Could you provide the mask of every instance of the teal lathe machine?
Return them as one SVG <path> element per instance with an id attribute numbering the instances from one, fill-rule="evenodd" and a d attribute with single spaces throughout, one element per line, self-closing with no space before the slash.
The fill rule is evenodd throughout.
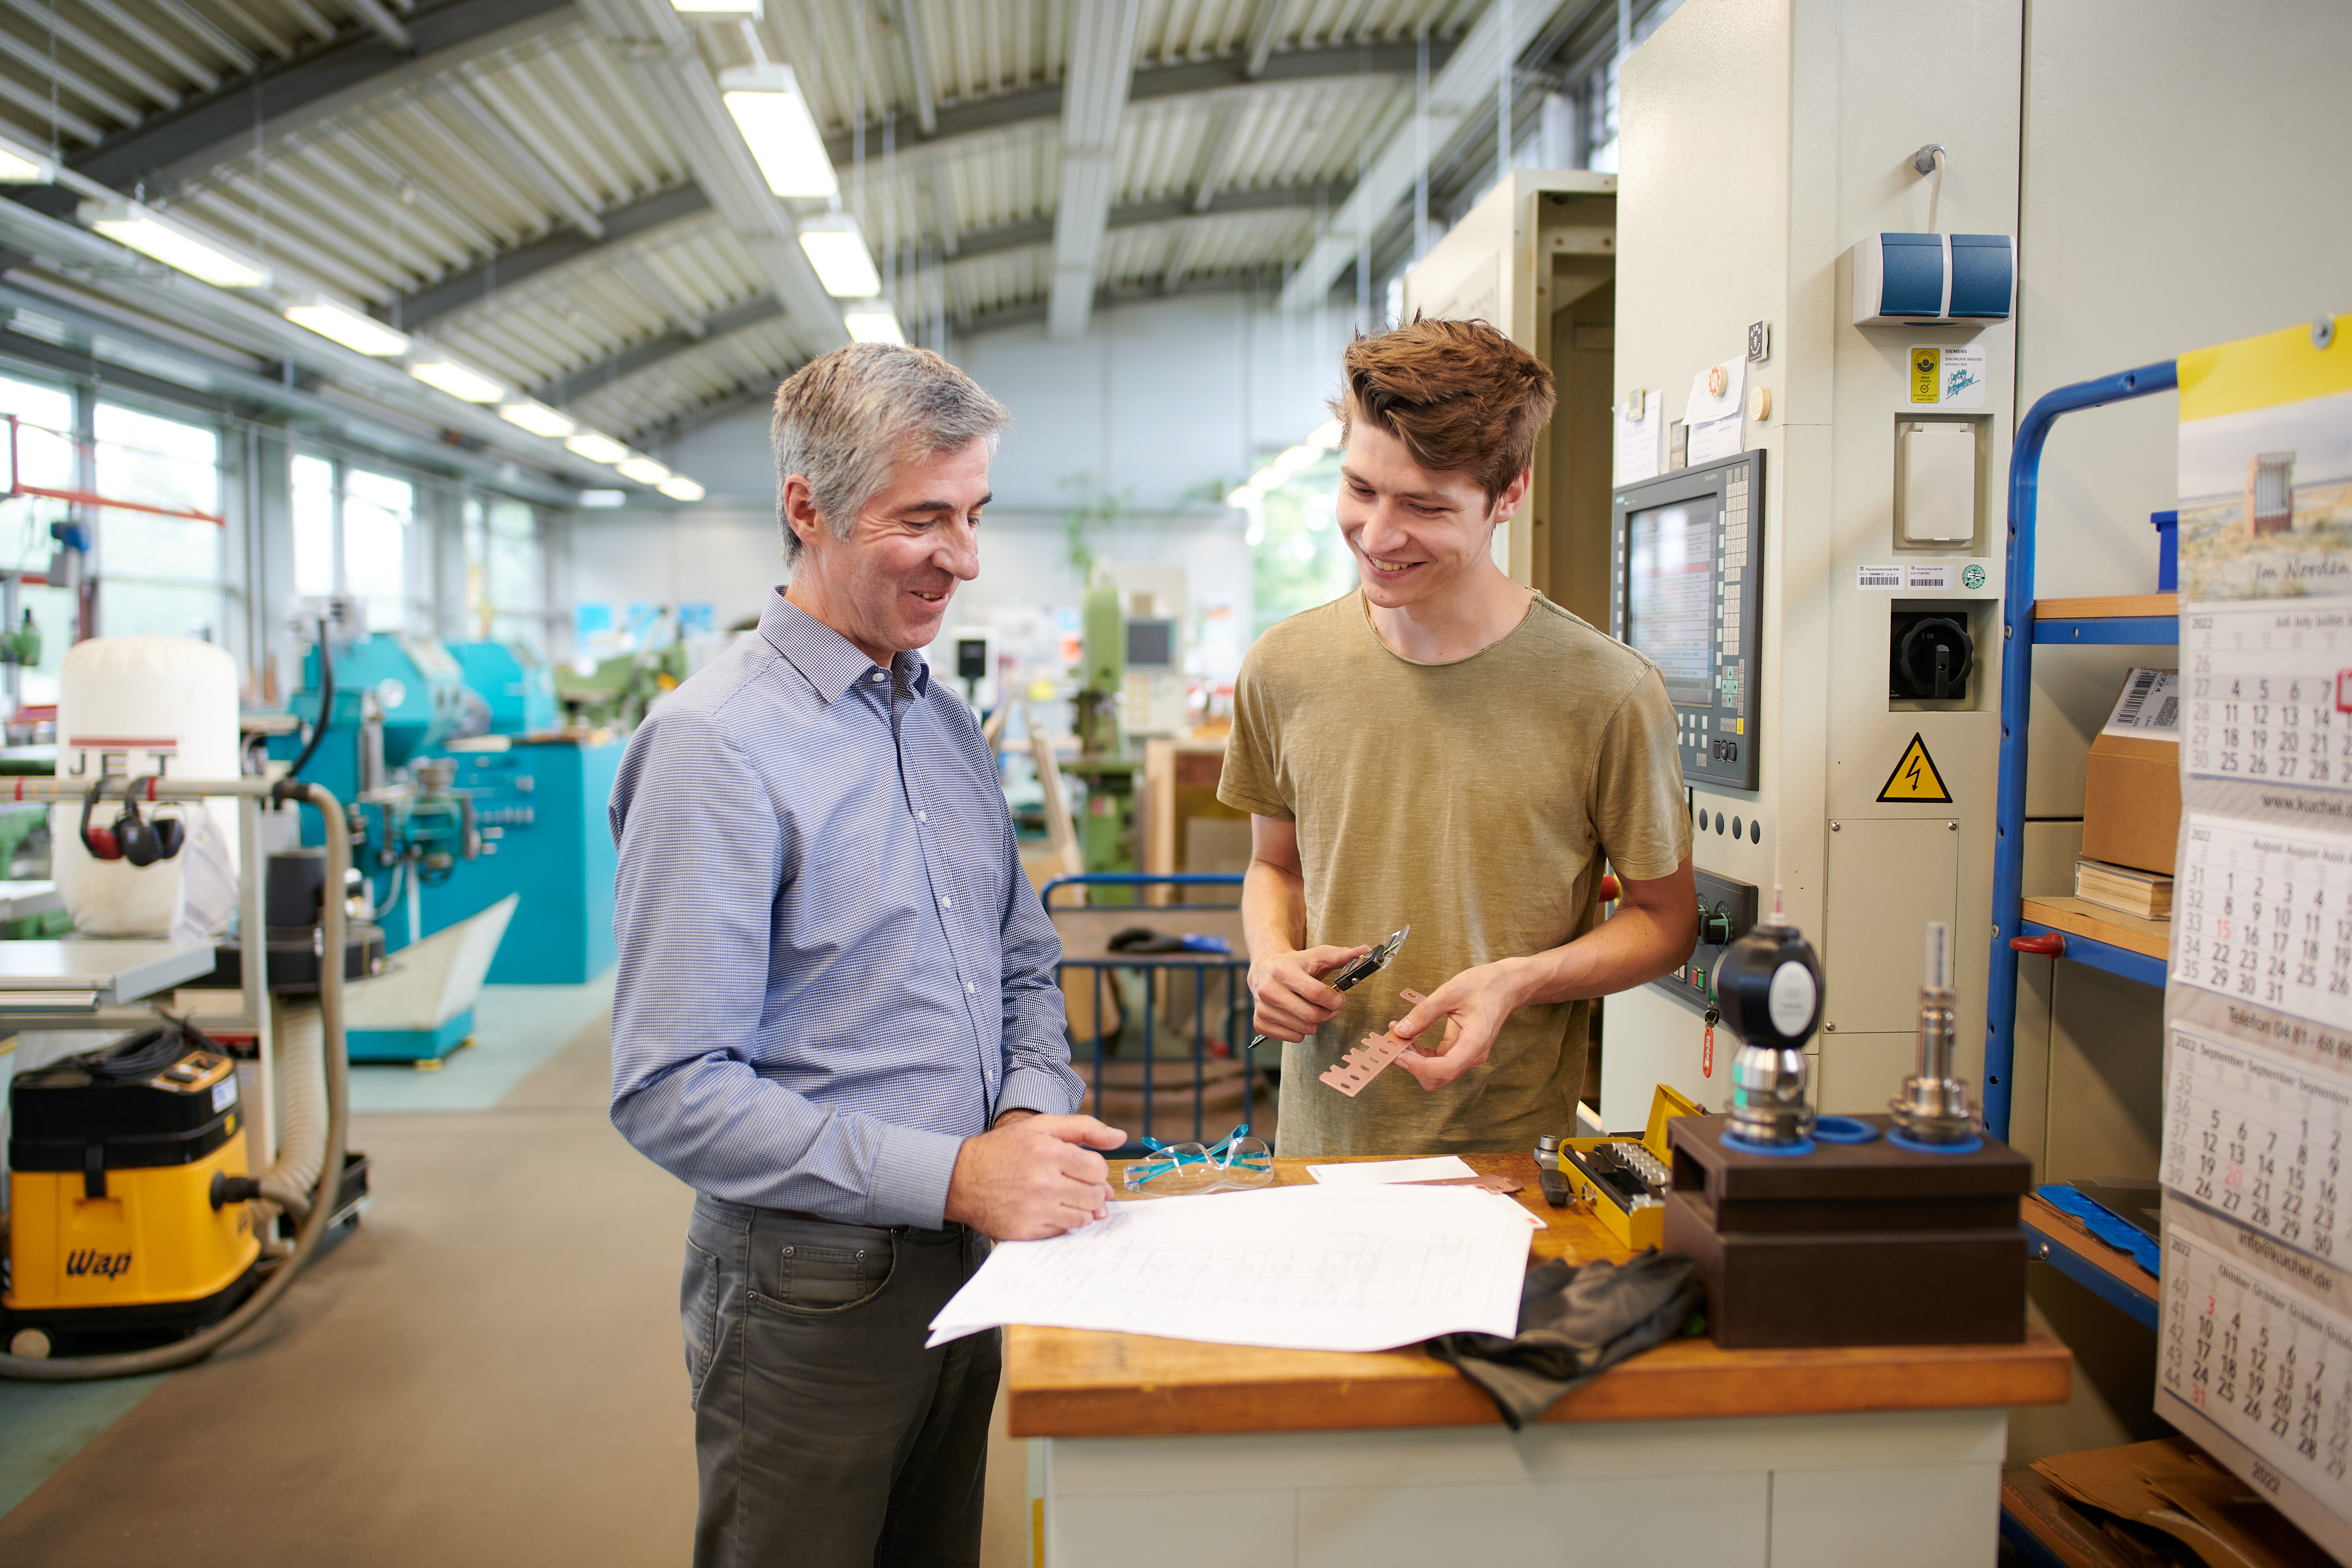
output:
<path id="1" fill-rule="evenodd" d="M 487 976 L 491 984 L 576 984 L 596 977 L 615 960 L 610 926 L 615 859 L 604 815 L 622 747 L 609 733 L 558 730 L 553 678 L 547 663 L 529 648 L 501 642 L 446 644 L 436 640 L 379 632 L 328 650 L 331 687 L 315 643 L 305 653 L 302 688 L 288 703 L 304 731 L 270 739 L 272 758 L 293 761 L 328 696 L 324 732 L 301 774 L 353 803 L 353 820 L 367 834 L 353 860 L 369 881 L 392 953 L 518 894 L 520 904 Z"/>

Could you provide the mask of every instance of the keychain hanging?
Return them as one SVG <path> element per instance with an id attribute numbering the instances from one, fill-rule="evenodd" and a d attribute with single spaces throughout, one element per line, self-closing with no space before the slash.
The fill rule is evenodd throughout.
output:
<path id="1" fill-rule="evenodd" d="M 1702 1076 L 1711 1078 L 1714 1057 L 1715 1026 L 1720 1016 L 1717 1006 L 1710 1001 L 1704 1014 L 1705 1027 L 1702 1044 Z"/>

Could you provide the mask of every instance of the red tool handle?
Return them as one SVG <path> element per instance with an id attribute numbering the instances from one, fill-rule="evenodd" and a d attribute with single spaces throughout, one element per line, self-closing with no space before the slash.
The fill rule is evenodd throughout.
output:
<path id="1" fill-rule="evenodd" d="M 2063 934 L 2052 931 L 2037 936 L 2021 936 L 2011 939 L 2010 945 L 2013 950 L 2021 953 L 2055 956 L 2064 956 L 2065 943 Z"/>
<path id="2" fill-rule="evenodd" d="M 1602 903 L 1611 903 L 1618 901 L 1622 894 L 1622 884 L 1614 873 L 1604 873 L 1600 885 L 1600 898 Z"/>

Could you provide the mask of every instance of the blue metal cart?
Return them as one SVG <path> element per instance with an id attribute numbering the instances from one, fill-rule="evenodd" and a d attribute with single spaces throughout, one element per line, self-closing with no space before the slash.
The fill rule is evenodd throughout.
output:
<path id="1" fill-rule="evenodd" d="M 2027 736 L 2035 644 L 2178 644 L 2178 614 L 2040 617 L 2034 598 L 2035 534 L 2039 462 L 2052 425 L 2063 414 L 2157 393 L 2177 386 L 2176 363 L 2169 361 L 2056 389 L 2034 402 L 2017 432 L 2011 461 L 2007 565 L 2003 605 L 2003 659 L 1992 910 L 1995 923 L 1987 998 L 1985 1121 L 1995 1136 L 2007 1139 L 2011 1126 L 2019 953 L 2061 956 L 2140 982 L 2162 988 L 2167 969 L 2164 956 L 2098 940 L 2026 917 L 2022 887 L 2027 770 Z"/>
<path id="2" fill-rule="evenodd" d="M 1246 983 L 1248 958 L 1242 933 L 1238 895 L 1243 878 L 1236 874 L 1089 873 L 1055 878 L 1040 894 L 1064 941 L 1063 977 L 1076 970 L 1090 977 L 1091 1021 L 1071 1028 L 1074 1059 L 1088 1063 L 1092 1113 L 1105 1121 L 1107 1068 L 1139 1062 L 1138 1083 L 1110 1086 L 1123 1097 L 1135 1086 L 1140 1090 L 1143 1134 L 1154 1132 L 1155 1092 L 1161 1089 L 1190 1092 L 1192 1101 L 1189 1136 L 1196 1142 L 1225 1134 L 1229 1126 L 1210 1126 L 1207 1113 L 1212 1089 L 1240 1079 L 1240 1122 L 1255 1124 L 1257 1069 L 1252 1047 L 1254 1008 Z M 1139 890 L 1158 885 L 1185 890 L 1231 889 L 1234 902 L 1055 905 L 1057 890 L 1109 887 Z M 1192 934 L 1224 938 L 1230 952 L 1138 953 L 1110 950 L 1107 942 L 1119 929 L 1140 925 L 1171 935 Z M 1157 1058 L 1164 997 L 1173 999 L 1186 979 L 1191 980 L 1190 1057 Z M 1117 972 L 1136 971 L 1145 979 L 1140 1018 L 1107 1030 L 1106 1014 L 1128 1012 Z M 1129 1157 L 1145 1152 L 1139 1137 L 1112 1157 Z M 1131 1059 L 1116 1049 L 1132 1040 L 1139 1053 Z M 1154 1082 L 1170 1068 L 1176 1082 Z"/>

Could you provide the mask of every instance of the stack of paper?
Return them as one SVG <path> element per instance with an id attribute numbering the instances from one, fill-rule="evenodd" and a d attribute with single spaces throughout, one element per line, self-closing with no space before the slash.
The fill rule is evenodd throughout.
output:
<path id="1" fill-rule="evenodd" d="M 1304 1185 L 1244 1193 L 1116 1203 L 1108 1219 L 1047 1241 L 1003 1243 L 931 1323 L 930 1345 L 1011 1323 L 1147 1334 L 1213 1343 L 1338 1351 L 1382 1350 L 1459 1330 L 1513 1335 L 1531 1235 L 1527 1210 L 1507 1197 L 1471 1188 Z"/>

